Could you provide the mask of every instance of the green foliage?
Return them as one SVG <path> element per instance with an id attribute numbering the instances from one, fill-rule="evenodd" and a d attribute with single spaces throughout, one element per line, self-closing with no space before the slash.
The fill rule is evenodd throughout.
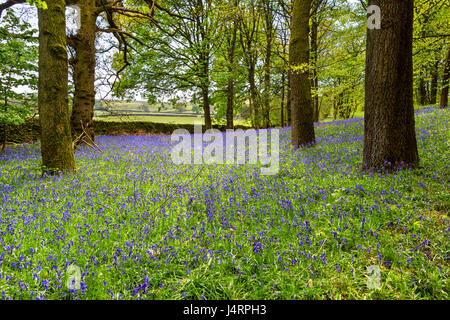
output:
<path id="1" fill-rule="evenodd" d="M 424 102 L 426 104 L 436 104 L 436 95 L 442 85 L 440 81 L 442 77 L 447 49 L 450 44 L 449 38 L 450 22 L 450 4 L 445 0 L 434 0 L 428 1 L 423 0 L 415 2 L 414 39 L 413 57 L 414 67 L 414 81 L 416 97 L 418 103 Z"/>
<path id="2" fill-rule="evenodd" d="M 321 106 L 322 116 L 335 113 L 337 118 L 348 118 L 358 109 L 362 109 L 364 104 L 364 82 L 365 60 L 366 14 L 360 5 L 349 4 L 345 1 L 339 1 L 339 6 L 322 6 L 318 12 L 319 29 L 318 34 L 319 41 L 318 46 L 318 57 L 317 68 L 319 84 L 318 94 Z"/>
<path id="3" fill-rule="evenodd" d="M 48 8 L 46 2 L 41 0 L 27 0 L 25 1 L 31 5 L 33 5 L 40 9 L 46 9 Z"/>
<path id="4" fill-rule="evenodd" d="M 209 71 L 213 57 L 212 52 L 216 47 L 219 37 L 216 21 L 217 9 L 211 0 L 194 1 L 166 0 L 160 4 L 171 11 L 156 10 L 155 17 L 159 26 L 131 21 L 126 27 L 136 35 L 142 42 L 133 42 L 133 46 L 138 49 L 139 53 L 130 58 L 132 66 L 123 72 L 122 81 L 116 86 L 115 94 L 120 97 L 137 91 L 157 97 L 162 101 L 177 95 L 177 93 L 189 92 L 191 94 L 199 94 L 201 88 L 210 86 L 210 75 Z M 115 68 L 119 69 L 121 64 L 117 63 Z M 143 7 L 136 4 L 136 8 Z"/>
<path id="5" fill-rule="evenodd" d="M 7 10 L 1 21 L 0 30 L 0 102 L 0 123 L 6 124 L 11 123 L 15 124 L 22 123 L 27 116 L 31 113 L 36 106 L 36 96 L 32 94 L 23 93 L 24 88 L 37 89 L 37 60 L 38 50 L 33 37 L 37 31 L 30 28 L 30 25 L 21 21 L 15 16 L 11 10 Z"/>

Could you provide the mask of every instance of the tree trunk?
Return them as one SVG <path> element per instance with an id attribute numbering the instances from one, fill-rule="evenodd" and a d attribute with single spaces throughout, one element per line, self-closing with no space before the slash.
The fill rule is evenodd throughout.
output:
<path id="1" fill-rule="evenodd" d="M 449 46 L 447 56 L 444 68 L 443 78 L 442 83 L 443 85 L 441 93 L 440 104 L 440 108 L 447 108 L 448 106 L 448 98 L 450 81 L 450 44 Z"/>
<path id="2" fill-rule="evenodd" d="M 206 87 L 202 87 L 202 89 L 203 107 L 205 119 L 205 129 L 207 130 L 212 129 L 212 123 L 210 109 L 209 92 L 209 88 L 205 86 Z"/>
<path id="3" fill-rule="evenodd" d="M 73 76 L 75 91 L 71 119 L 72 137 L 74 140 L 84 134 L 88 134 L 90 138 L 86 137 L 77 141 L 78 144 L 82 143 L 84 139 L 95 139 L 95 134 L 93 125 L 93 121 L 95 100 L 95 68 L 96 64 L 95 55 L 96 20 L 97 16 L 95 12 L 95 0 L 79 0 L 78 5 L 80 7 L 81 25 L 77 35 L 71 38 L 70 45 L 72 45 L 76 54 L 73 63 L 74 71 Z"/>
<path id="4" fill-rule="evenodd" d="M 429 100 L 429 104 L 434 106 L 437 102 L 438 82 L 439 62 L 439 60 L 436 60 L 436 61 L 432 67 L 431 74 L 430 94 Z"/>
<path id="5" fill-rule="evenodd" d="M 311 92 L 311 85 L 309 77 L 309 24 L 311 5 L 311 0 L 294 0 L 290 48 L 290 65 L 293 70 L 291 70 L 291 87 L 292 137 L 292 145 L 297 148 L 315 143 L 315 138 L 313 112 Z"/>
<path id="6" fill-rule="evenodd" d="M 3 133 L 2 140 L 2 151 L 5 151 L 6 147 L 7 135 L 7 124 L 5 123 L 2 124 L 2 130 L 3 128 L 2 133 Z"/>
<path id="7" fill-rule="evenodd" d="M 270 127 L 270 98 L 271 76 L 271 65 L 270 67 L 271 59 L 271 48 L 272 46 L 270 37 L 268 37 L 267 40 L 269 42 L 266 47 L 266 54 L 264 70 L 264 127 L 266 128 Z"/>
<path id="8" fill-rule="evenodd" d="M 210 85 L 209 60 L 209 51 L 204 47 L 200 56 L 200 61 L 202 65 L 202 79 L 201 88 L 203 104 L 203 108 L 205 120 L 205 129 L 207 130 L 212 129 L 212 124 L 210 107 L 209 92 Z M 203 35 L 203 40 L 205 37 Z"/>
<path id="9" fill-rule="evenodd" d="M 312 60 L 311 58 L 312 64 L 312 77 L 311 82 L 312 90 L 314 94 L 313 98 L 314 122 L 319 122 L 319 108 L 318 85 L 317 63 L 318 57 L 317 58 L 318 53 L 318 26 L 319 26 L 316 15 L 318 15 L 316 11 L 312 19 L 311 28 L 311 50 Z"/>
<path id="10" fill-rule="evenodd" d="M 234 90 L 235 84 L 233 74 L 234 69 L 235 53 L 236 44 L 237 36 L 237 23 L 235 23 L 233 27 L 233 33 L 231 41 L 231 45 L 229 53 L 229 65 L 228 69 L 229 77 L 227 87 L 227 109 L 226 113 L 227 123 L 227 129 L 234 129 Z"/>
<path id="11" fill-rule="evenodd" d="M 234 114 L 233 110 L 234 102 L 234 80 L 229 80 L 227 86 L 227 109 L 226 113 L 227 125 L 227 129 L 233 129 L 234 127 Z"/>
<path id="12" fill-rule="evenodd" d="M 266 128 L 270 127 L 270 98 L 271 76 L 271 64 L 272 52 L 273 30 L 273 9 L 270 3 L 271 0 L 266 0 L 264 3 L 265 27 L 266 43 L 265 51 L 264 68 L 264 127 Z"/>
<path id="13" fill-rule="evenodd" d="M 292 122 L 291 97 L 291 73 L 292 72 L 288 71 L 287 80 L 287 95 L 286 108 L 286 112 L 287 122 L 288 126 L 292 126 Z"/>
<path id="14" fill-rule="evenodd" d="M 284 113 L 285 103 L 285 88 L 286 74 L 284 70 L 283 69 L 281 83 L 282 84 L 281 95 L 281 101 L 280 112 L 281 110 L 280 119 L 281 127 L 284 127 L 285 125 L 285 117 Z"/>
<path id="15" fill-rule="evenodd" d="M 401 165 L 415 167 L 419 161 L 416 138 L 413 99 L 413 74 L 412 51 L 413 27 L 413 0 L 371 0 L 368 5 L 377 5 L 381 8 L 382 18 L 381 29 L 367 29 L 367 36 L 366 77 L 365 88 L 365 122 L 363 160 L 365 169 L 381 168 L 381 167 L 394 169 Z"/>
<path id="16" fill-rule="evenodd" d="M 50 173 L 56 171 L 70 171 L 75 169 L 75 162 L 70 129 L 68 101 L 68 64 L 66 42 L 65 11 L 65 0 L 46 0 L 48 10 L 38 9 L 39 27 L 39 91 L 38 95 L 39 117 L 41 132 L 41 145 L 42 163 L 45 171 Z"/>
<path id="17" fill-rule="evenodd" d="M 3 135 L 2 140 L 2 152 L 4 152 L 6 148 L 7 134 L 7 132 L 8 128 L 6 123 L 3 123 L 2 126 L 2 131 Z M 8 99 L 5 92 L 4 104 L 5 106 L 5 113 L 8 113 Z"/>
<path id="18" fill-rule="evenodd" d="M 427 99 L 427 94 L 426 89 L 425 82 L 423 78 L 424 76 L 422 72 L 421 72 L 419 81 L 418 94 L 419 105 L 423 106 L 426 105 Z"/>
<path id="19" fill-rule="evenodd" d="M 259 106 L 257 94 L 256 90 L 255 75 L 255 63 L 253 59 L 252 60 L 251 64 L 250 62 L 248 77 L 249 84 L 250 88 L 250 92 L 251 104 L 253 105 L 254 121 L 255 128 L 258 129 L 260 128 L 260 121 Z"/>

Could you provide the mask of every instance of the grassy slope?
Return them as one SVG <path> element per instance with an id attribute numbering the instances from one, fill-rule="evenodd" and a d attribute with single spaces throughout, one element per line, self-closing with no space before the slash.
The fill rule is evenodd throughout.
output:
<path id="1" fill-rule="evenodd" d="M 73 176 L 41 178 L 38 168 L 39 151 L 37 145 L 12 148 L 0 156 L 0 292 L 7 298 L 26 298 L 137 299 L 190 298 L 224 299 L 362 299 L 375 298 L 398 299 L 449 299 L 450 202 L 449 187 L 449 110 L 439 110 L 417 116 L 417 134 L 422 167 L 414 171 L 405 170 L 394 174 L 363 175 L 360 171 L 363 122 L 341 122 L 317 127 L 318 145 L 306 150 L 292 151 L 289 147 L 289 132 L 283 129 L 280 171 L 277 176 L 261 176 L 259 166 L 175 166 L 170 163 L 167 137 L 98 137 L 103 153 L 81 148 L 77 153 L 79 172 Z M 81 290 L 69 292 L 66 286 L 66 267 L 72 263 L 81 267 L 83 274 Z M 378 265 L 381 269 L 381 290 L 372 290 L 367 287 L 367 266 Z"/>

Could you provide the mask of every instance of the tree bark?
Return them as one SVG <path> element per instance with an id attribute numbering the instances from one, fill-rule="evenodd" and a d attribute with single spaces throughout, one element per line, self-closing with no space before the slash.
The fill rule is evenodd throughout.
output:
<path id="1" fill-rule="evenodd" d="M 96 20 L 97 16 L 96 11 L 95 0 L 80 0 L 77 4 L 80 8 L 81 22 L 81 26 L 76 35 L 70 38 L 70 44 L 74 49 L 76 54 L 73 61 L 74 96 L 71 119 L 72 137 L 74 140 L 84 134 L 88 134 L 93 141 L 95 137 L 93 122 L 95 99 L 95 71 L 96 61 L 95 57 L 96 51 L 95 45 L 96 31 Z M 83 143 L 83 139 L 79 139 L 78 144 Z"/>
<path id="2" fill-rule="evenodd" d="M 319 24 L 316 17 L 317 13 L 317 8 L 313 14 L 311 26 L 311 50 L 312 60 L 311 58 L 312 64 L 312 77 L 311 82 L 312 90 L 314 93 L 313 102 L 314 118 L 314 122 L 319 122 L 319 108 L 318 85 L 318 81 L 317 64 L 318 56 L 317 58 L 318 52 L 318 30 Z"/>
<path id="3" fill-rule="evenodd" d="M 247 75 L 250 93 L 250 106 L 253 119 L 253 125 L 256 129 L 260 129 L 260 120 L 258 96 L 255 78 L 257 57 L 257 50 L 256 46 L 257 38 L 257 33 L 259 26 L 259 18 L 258 13 L 255 9 L 257 8 L 252 2 L 250 7 L 251 9 L 247 19 L 241 19 L 240 26 L 240 41 L 243 52 L 244 60 L 248 71 Z"/>
<path id="4" fill-rule="evenodd" d="M 264 71 L 264 127 L 266 128 L 270 127 L 270 98 L 271 76 L 271 52 L 272 42 L 271 37 L 268 36 L 267 41 L 269 42 L 266 47 L 266 53 Z"/>
<path id="5" fill-rule="evenodd" d="M 437 102 L 438 82 L 439 64 L 439 60 L 436 60 L 433 66 L 432 65 L 431 76 L 430 92 L 429 103 L 431 105 L 435 105 Z"/>
<path id="6" fill-rule="evenodd" d="M 256 89 L 255 74 L 255 63 L 253 59 L 249 67 L 248 79 L 249 83 L 250 91 L 251 105 L 253 106 L 254 120 L 254 124 L 256 129 L 260 129 L 260 121 L 259 106 L 257 93 Z"/>
<path id="7" fill-rule="evenodd" d="M 381 8 L 382 18 L 381 29 L 367 29 L 367 36 L 366 77 L 365 88 L 365 127 L 364 134 L 363 167 L 367 169 L 381 168 L 394 169 L 401 165 L 411 167 L 417 166 L 419 162 L 416 137 L 413 101 L 413 74 L 412 51 L 413 27 L 413 0 L 371 0 L 368 5 L 377 5 Z"/>
<path id="8" fill-rule="evenodd" d="M 209 91 L 209 87 L 205 86 L 206 87 L 202 87 L 202 89 L 203 107 L 205 119 L 205 129 L 207 130 L 212 129 L 212 123 L 210 110 Z"/>
<path id="9" fill-rule="evenodd" d="M 287 82 L 287 95 L 286 108 L 286 112 L 287 122 L 288 126 L 292 126 L 292 122 L 291 97 L 291 73 L 292 72 L 288 71 Z"/>
<path id="10" fill-rule="evenodd" d="M 234 90 L 235 84 L 233 75 L 235 58 L 235 53 L 237 37 L 237 22 L 235 22 L 233 28 L 233 32 L 230 45 L 228 70 L 229 76 L 227 87 L 227 109 L 226 113 L 227 123 L 227 129 L 234 129 Z"/>
<path id="11" fill-rule="evenodd" d="M 235 85 L 234 80 L 228 80 L 227 89 L 227 108 L 226 112 L 227 126 L 226 124 L 227 129 L 233 129 L 234 127 L 234 89 Z"/>
<path id="12" fill-rule="evenodd" d="M 286 86 L 285 85 L 286 78 L 286 74 L 284 70 L 282 71 L 281 86 L 282 84 L 281 94 L 281 101 L 280 112 L 281 110 L 280 116 L 281 120 L 280 118 L 281 127 L 284 127 L 285 125 L 285 111 L 284 113 L 285 105 L 285 95 L 286 97 L 285 90 Z"/>
<path id="13" fill-rule="evenodd" d="M 295 69 L 291 69 L 291 95 L 292 129 L 292 145 L 297 148 L 315 143 L 315 138 L 312 101 L 311 92 L 311 83 L 309 77 L 309 28 L 309 24 L 311 5 L 311 0 L 294 0 L 293 7 L 293 14 L 291 30 L 290 53 L 290 67 Z"/>
<path id="14" fill-rule="evenodd" d="M 7 135 L 8 127 L 6 123 L 3 123 L 2 126 L 2 134 L 3 132 L 2 141 L 2 152 L 4 152 L 6 148 Z M 8 111 L 8 99 L 5 92 L 4 101 L 5 109 L 5 113 L 9 112 Z"/>
<path id="15" fill-rule="evenodd" d="M 45 171 L 50 173 L 57 171 L 70 171 L 75 169 L 75 162 L 70 129 L 68 101 L 68 64 L 66 42 L 65 17 L 65 6 L 66 4 L 64 0 L 46 0 L 48 10 L 38 9 L 39 29 L 39 91 L 38 95 L 39 117 L 41 132 L 41 145 L 42 163 Z"/>
<path id="16" fill-rule="evenodd" d="M 449 46 L 447 56 L 444 68 L 443 77 L 442 83 L 443 85 L 441 92 L 440 103 L 440 108 L 447 108 L 448 106 L 448 99 L 450 80 L 450 44 Z"/>
<path id="17" fill-rule="evenodd" d="M 424 77 L 423 72 L 421 72 L 419 81 L 418 94 L 419 105 L 423 106 L 426 105 L 427 101 L 427 92 L 424 79 L 422 78 Z"/>
<path id="18" fill-rule="evenodd" d="M 271 65 L 272 53 L 273 31 L 273 9 L 271 5 L 271 0 L 265 0 L 264 3 L 265 29 L 264 31 L 266 38 L 265 57 L 264 62 L 264 94 L 263 99 L 264 103 L 264 127 L 266 128 L 270 127 L 270 98 L 271 76 Z"/>
<path id="19" fill-rule="evenodd" d="M 4 152 L 6 148 L 7 134 L 7 124 L 3 123 L 2 126 L 2 134 L 3 132 L 2 139 L 2 152 Z"/>

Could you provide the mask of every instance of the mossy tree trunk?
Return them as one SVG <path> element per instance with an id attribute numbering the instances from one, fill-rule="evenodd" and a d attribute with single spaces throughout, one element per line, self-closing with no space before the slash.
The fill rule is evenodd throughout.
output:
<path id="1" fill-rule="evenodd" d="M 381 29 L 367 29 L 367 36 L 366 77 L 365 88 L 365 123 L 364 136 L 363 165 L 366 169 L 381 168 L 395 169 L 400 165 L 415 167 L 419 162 L 416 137 L 413 101 L 413 70 L 412 51 L 413 29 L 413 0 L 371 0 L 368 5 L 378 5 L 381 10 Z"/>
<path id="2" fill-rule="evenodd" d="M 290 53 L 291 81 L 291 97 L 292 131 L 292 145 L 297 148 L 315 143 L 315 137 L 313 117 L 313 111 L 311 89 L 311 82 L 309 76 L 309 64 L 310 60 L 309 49 L 309 25 L 311 6 L 311 0 L 294 0 L 291 30 Z"/>
<path id="3" fill-rule="evenodd" d="M 319 122 L 319 112 L 318 79 L 317 65 L 318 61 L 318 31 L 319 23 L 317 17 L 317 8 L 313 14 L 311 26 L 311 56 L 312 54 L 311 60 L 312 64 L 311 77 L 312 75 L 311 84 L 314 94 L 314 96 L 312 101 L 313 105 L 314 115 L 313 113 L 314 122 Z"/>
<path id="4" fill-rule="evenodd" d="M 66 41 L 65 8 L 66 4 L 65 0 L 46 0 L 48 10 L 38 9 L 39 27 L 39 91 L 38 95 L 39 117 L 41 132 L 41 145 L 42 163 L 46 172 L 63 171 L 70 171 L 75 169 L 75 162 L 70 129 L 68 101 L 68 63 Z"/>
<path id="5" fill-rule="evenodd" d="M 95 0 L 80 0 L 76 3 L 80 7 L 81 25 L 77 34 L 69 38 L 69 44 L 75 49 L 75 56 L 72 62 L 73 68 L 74 96 L 71 119 L 72 136 L 74 140 L 86 133 L 93 141 L 95 137 L 93 122 L 95 99 L 95 68 L 96 64 L 95 55 L 96 21 L 97 15 L 96 11 Z M 77 144 L 82 143 L 87 137 L 83 139 L 78 139 Z"/>

